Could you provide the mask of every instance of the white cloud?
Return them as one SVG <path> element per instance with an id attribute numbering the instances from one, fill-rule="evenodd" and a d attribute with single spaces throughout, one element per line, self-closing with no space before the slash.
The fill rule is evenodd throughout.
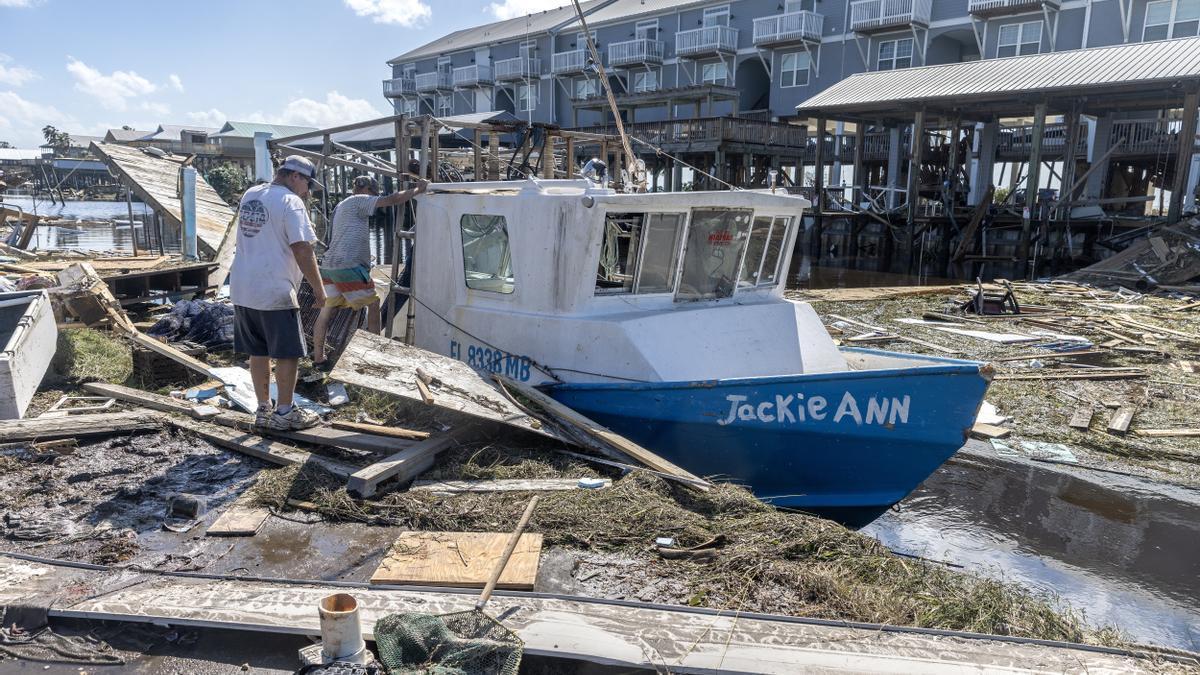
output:
<path id="1" fill-rule="evenodd" d="M 212 108 L 206 111 L 198 111 L 185 113 L 188 120 L 205 127 L 220 127 L 229 119 L 225 113 L 216 108 Z"/>
<path id="2" fill-rule="evenodd" d="M 509 19 L 563 6 L 569 3 L 565 0 L 503 0 L 503 2 L 491 2 L 490 7 L 491 13 L 498 19 Z"/>
<path id="3" fill-rule="evenodd" d="M 9 65 L 14 61 L 11 57 L 0 52 L 0 84 L 6 84 L 18 87 L 39 77 L 33 70 L 21 66 Z M 5 0 L 0 0 L 1 3 Z"/>
<path id="4" fill-rule="evenodd" d="M 0 138 L 20 147 L 36 147 L 42 143 L 41 128 L 48 124 L 63 130 L 87 134 L 74 118 L 49 105 L 44 105 L 24 98 L 12 91 L 0 91 Z"/>
<path id="5" fill-rule="evenodd" d="M 408 27 L 423 24 L 432 17 L 432 10 L 430 6 L 421 0 L 343 0 L 345 5 L 361 17 L 370 17 L 374 23 L 395 24 Z"/>
<path id="6" fill-rule="evenodd" d="M 36 0 L 0 0 L 0 7 L 12 7 L 16 8 L 31 7 L 36 4 Z"/>
<path id="7" fill-rule="evenodd" d="M 169 81 L 172 88 L 179 92 L 184 92 L 184 87 L 180 77 L 176 74 L 173 73 L 169 75 Z"/>
<path id="8" fill-rule="evenodd" d="M 386 114 L 378 110 L 368 100 L 348 98 L 336 91 L 331 91 L 326 94 L 324 101 L 302 98 L 291 100 L 279 114 L 267 114 L 256 112 L 246 116 L 246 121 L 253 122 L 300 125 L 322 128 L 375 118 L 382 117 Z"/>
<path id="9" fill-rule="evenodd" d="M 128 108 L 128 99 L 152 93 L 158 89 L 152 82 L 132 71 L 115 71 L 106 75 L 71 56 L 66 69 L 76 80 L 75 89 L 93 97 L 104 107 L 112 110 L 123 111 Z"/>

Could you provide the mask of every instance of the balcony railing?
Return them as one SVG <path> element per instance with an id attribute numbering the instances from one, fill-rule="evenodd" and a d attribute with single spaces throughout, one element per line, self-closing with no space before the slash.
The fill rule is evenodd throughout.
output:
<path id="1" fill-rule="evenodd" d="M 968 5 L 969 14 L 983 17 L 1005 15 L 1039 10 L 1044 6 L 1057 10 L 1060 6 L 1060 0 L 969 0 Z"/>
<path id="2" fill-rule="evenodd" d="M 737 51 L 738 37 L 738 30 L 725 26 L 710 26 L 676 33 L 676 42 L 675 46 L 676 54 L 680 56 L 691 56 L 720 53 L 733 53 Z"/>
<path id="3" fill-rule="evenodd" d="M 855 0 L 851 5 L 850 29 L 855 32 L 867 33 L 899 26 L 914 25 L 929 26 L 932 0 Z"/>
<path id="4" fill-rule="evenodd" d="M 540 59 L 529 57 L 518 57 L 494 62 L 494 76 L 496 81 L 506 81 L 536 78 L 541 75 L 541 63 Z"/>
<path id="5" fill-rule="evenodd" d="M 625 128 L 628 133 L 655 145 L 726 141 L 733 143 L 756 144 L 793 148 L 802 147 L 805 137 L 805 130 L 797 125 L 727 117 L 686 119 L 682 120 L 626 124 Z M 584 132 L 615 134 L 615 128 L 610 126 L 598 126 L 579 129 Z"/>
<path id="6" fill-rule="evenodd" d="M 472 88 L 494 84 L 492 73 L 492 67 L 489 65 L 475 64 L 454 69 L 452 73 L 452 83 L 455 88 Z"/>
<path id="7" fill-rule="evenodd" d="M 394 97 L 413 94 L 417 93 L 415 82 L 412 78 L 395 78 L 383 80 L 383 95 L 389 97 Z"/>
<path id="8" fill-rule="evenodd" d="M 571 51 L 554 53 L 552 56 L 551 70 L 553 74 L 562 74 L 583 72 L 587 67 L 589 60 L 589 50 L 585 49 L 577 49 Z"/>
<path id="9" fill-rule="evenodd" d="M 1177 152 L 1179 141 L 1178 135 L 1182 128 L 1182 120 L 1174 119 L 1145 119 L 1141 120 L 1121 120 L 1113 122 L 1109 138 L 1110 144 L 1114 145 L 1121 142 L 1117 154 L 1143 154 L 1164 155 Z"/>
<path id="10" fill-rule="evenodd" d="M 656 40 L 640 39 L 609 44 L 608 53 L 608 65 L 614 67 L 632 64 L 654 63 L 658 65 L 662 63 L 665 49 L 664 42 Z"/>
<path id="11" fill-rule="evenodd" d="M 1000 155 L 1027 157 L 1031 151 L 1033 136 L 1033 126 L 1029 125 L 1001 128 L 997 145 L 997 151 Z M 1061 154 L 1067 145 L 1068 125 L 1064 123 L 1047 123 L 1044 129 L 1042 144 L 1042 152 L 1046 154 Z M 1081 133 L 1075 154 L 1086 152 L 1087 143 L 1086 134 Z"/>
<path id="12" fill-rule="evenodd" d="M 429 92 L 443 90 L 449 90 L 453 88 L 452 73 L 445 71 L 437 72 L 421 73 L 416 75 L 414 81 L 416 92 Z"/>
<path id="13" fill-rule="evenodd" d="M 795 42 L 820 42 L 823 28 L 823 15 L 806 10 L 755 19 L 753 26 L 753 41 L 755 45 L 781 44 Z"/>

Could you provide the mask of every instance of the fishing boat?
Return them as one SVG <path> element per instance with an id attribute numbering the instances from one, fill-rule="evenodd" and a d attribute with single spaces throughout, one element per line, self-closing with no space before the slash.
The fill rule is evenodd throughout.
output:
<path id="1" fill-rule="evenodd" d="M 963 446 L 991 376 L 982 363 L 837 346 L 809 304 L 784 298 L 785 278 L 807 200 L 767 190 L 630 194 L 616 192 L 590 180 L 531 180 L 433 185 L 419 205 L 419 244 L 414 257 L 415 345 L 462 360 L 482 372 L 498 373 L 537 386 L 557 400 L 697 474 L 742 482 L 769 503 L 818 513 L 852 524 L 864 524 L 903 498 Z"/>

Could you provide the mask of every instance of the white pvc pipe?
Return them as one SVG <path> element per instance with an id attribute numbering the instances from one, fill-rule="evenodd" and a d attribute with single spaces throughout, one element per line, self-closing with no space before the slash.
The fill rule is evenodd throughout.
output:
<path id="1" fill-rule="evenodd" d="M 182 170 L 182 191 L 181 200 L 182 222 L 182 249 L 183 257 L 190 260 L 198 260 L 197 237 L 196 191 L 197 171 L 191 167 L 187 167 Z"/>
<path id="2" fill-rule="evenodd" d="M 347 660 L 363 652 L 366 646 L 362 636 L 357 599 L 353 596 L 344 592 L 327 596 L 321 600 L 318 607 L 322 640 L 322 656 L 325 661 Z"/>

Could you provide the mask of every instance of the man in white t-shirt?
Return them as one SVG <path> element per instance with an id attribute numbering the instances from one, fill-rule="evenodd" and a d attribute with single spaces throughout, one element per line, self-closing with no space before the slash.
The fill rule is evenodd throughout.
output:
<path id="1" fill-rule="evenodd" d="M 301 279 L 307 279 L 313 290 L 315 307 L 323 307 L 325 299 L 313 247 L 316 238 L 303 200 L 314 186 L 323 187 L 316 179 L 316 167 L 307 159 L 294 155 L 286 158 L 275 174 L 273 182 L 252 187 L 245 192 L 240 203 L 235 257 L 230 272 L 230 295 L 235 308 L 234 341 L 235 351 L 249 355 L 251 375 L 258 403 L 255 426 L 278 430 L 295 430 L 311 427 L 320 422 L 319 416 L 292 404 L 299 361 L 307 353 L 298 310 L 297 292 Z M 274 359 L 278 401 L 270 400 L 271 359 Z"/>
<path id="2" fill-rule="evenodd" d="M 321 311 L 313 328 L 313 367 L 325 371 L 331 370 L 331 363 L 325 356 L 324 343 L 327 329 L 334 312 L 343 307 L 356 311 L 367 306 L 368 317 L 367 330 L 378 335 L 381 329 L 380 303 L 371 274 L 369 219 L 375 210 L 401 204 L 424 192 L 430 182 L 416 177 L 416 187 L 380 198 L 377 180 L 368 176 L 357 176 L 353 183 L 353 194 L 340 202 L 336 207 L 332 223 L 332 240 L 321 261 L 320 272 L 328 301 Z"/>

